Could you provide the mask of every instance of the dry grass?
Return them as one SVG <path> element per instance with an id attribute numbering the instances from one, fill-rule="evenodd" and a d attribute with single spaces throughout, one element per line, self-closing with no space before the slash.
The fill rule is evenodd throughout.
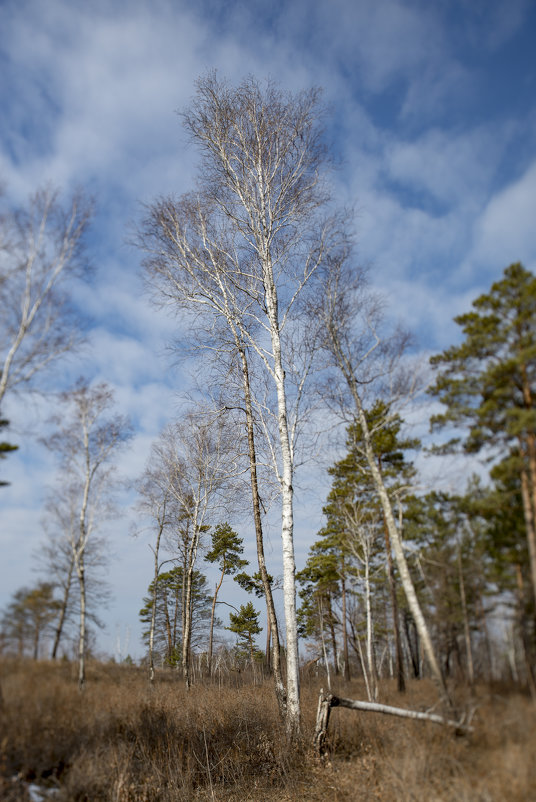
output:
<path id="1" fill-rule="evenodd" d="M 328 800 L 426 800 L 430 802 L 520 802 L 536 798 L 536 709 L 529 699 L 519 694 L 478 689 L 474 735 L 462 738 L 436 725 L 334 708 L 330 726 L 331 762 L 321 766 L 310 751 L 319 686 L 314 683 L 303 688 L 304 740 L 300 747 L 289 750 L 277 715 L 271 685 L 228 688 L 197 686 L 187 695 L 175 673 L 164 676 L 153 690 L 139 669 L 95 664 L 89 668 L 87 690 L 79 694 L 71 665 L 5 661 L 0 666 L 5 706 L 0 718 L 0 798 L 12 802 L 25 799 L 24 784 L 10 781 L 14 775 L 57 788 L 57 802 L 81 800 L 122 802 L 212 800 L 219 802 L 298 802 Z M 426 682 L 414 683 L 402 701 L 391 688 L 383 688 L 382 701 L 420 709 L 434 702 L 434 690 Z M 346 697 L 365 698 L 359 682 L 337 690 Z"/>

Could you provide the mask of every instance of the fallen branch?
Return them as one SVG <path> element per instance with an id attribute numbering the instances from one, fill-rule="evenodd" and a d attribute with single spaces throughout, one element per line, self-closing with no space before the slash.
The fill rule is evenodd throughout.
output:
<path id="1" fill-rule="evenodd" d="M 361 710 L 386 714 L 407 718 L 430 721 L 457 729 L 472 732 L 473 728 L 466 724 L 464 718 L 459 721 L 455 721 L 433 713 L 416 711 L 375 703 L 341 698 L 333 696 L 330 705 L 332 707 L 338 706 L 352 709 Z"/>
<path id="2" fill-rule="evenodd" d="M 320 692 L 313 746 L 318 755 L 323 755 L 324 751 L 331 709 L 335 707 L 343 707 L 351 709 L 374 712 L 406 718 L 429 721 L 446 726 L 452 727 L 459 732 L 473 732 L 470 722 L 472 715 L 468 717 L 464 716 L 461 720 L 455 721 L 433 713 L 416 711 L 375 703 L 348 699 L 335 696 L 331 694 L 325 694 L 321 688 Z"/>

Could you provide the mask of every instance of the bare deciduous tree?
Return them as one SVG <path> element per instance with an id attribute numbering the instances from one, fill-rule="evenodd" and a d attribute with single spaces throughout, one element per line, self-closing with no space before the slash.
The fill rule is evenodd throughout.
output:
<path id="1" fill-rule="evenodd" d="M 78 655 L 79 665 L 78 682 L 81 690 L 85 683 L 86 630 L 87 606 L 86 561 L 88 542 L 96 526 L 98 517 L 105 512 L 110 492 L 113 487 L 113 459 L 118 449 L 128 441 L 131 433 L 129 421 L 121 415 L 112 414 L 113 393 L 104 383 L 91 387 L 85 380 L 80 380 L 73 389 L 62 394 L 61 399 L 66 411 L 62 419 L 56 419 L 59 427 L 46 443 L 59 457 L 65 482 L 65 495 L 73 498 L 73 513 L 76 525 L 69 528 L 70 544 L 79 585 L 80 621 Z"/>
<path id="2" fill-rule="evenodd" d="M 15 390 L 34 381 L 34 376 L 81 342 L 80 328 L 76 323 L 68 297 L 67 284 L 71 277 L 82 274 L 88 268 L 83 253 L 83 238 L 91 218 L 91 204 L 79 193 L 63 204 L 58 193 L 51 189 L 40 189 L 30 200 L 26 208 L 0 216 L 0 306 L 2 310 L 0 321 L 0 406 L 8 390 Z"/>
<path id="3" fill-rule="evenodd" d="M 181 658 L 184 681 L 188 690 L 191 683 L 190 669 L 192 622 L 192 590 L 197 557 L 202 535 L 206 532 L 217 515 L 230 480 L 235 472 L 226 431 L 222 419 L 212 413 L 191 411 L 178 423 L 170 425 L 164 430 L 156 447 L 160 473 L 170 482 L 159 489 L 170 497 L 167 506 L 171 514 L 169 529 L 167 533 L 168 548 L 179 555 L 182 572 L 182 653 Z"/>
<path id="4" fill-rule="evenodd" d="M 287 730 L 291 738 L 298 733 L 300 724 L 299 683 L 295 585 L 293 477 L 295 465 L 295 426 L 291 415 L 290 374 L 300 375 L 295 398 L 301 398 L 308 371 L 290 363 L 300 349 L 290 349 L 290 343 L 304 341 L 298 310 L 301 298 L 317 272 L 336 229 L 332 220 L 321 219 L 328 198 L 320 177 L 328 161 L 320 124 L 322 111 L 317 90 L 290 95 L 269 84 L 263 89 L 252 78 L 233 89 L 212 74 L 198 81 L 196 98 L 183 116 L 184 125 L 202 154 L 197 191 L 178 200 L 165 198 L 152 206 L 141 241 L 150 254 L 146 261 L 150 283 L 161 298 L 199 315 L 206 312 L 229 327 L 238 350 L 255 359 L 272 383 L 274 390 L 272 411 L 279 432 L 273 459 L 281 495 L 281 523 L 287 668 Z"/>
<path id="5" fill-rule="evenodd" d="M 45 504 L 45 512 L 42 523 L 47 536 L 35 552 L 36 568 L 52 580 L 60 596 L 58 600 L 58 614 L 54 623 L 54 638 L 51 653 L 51 659 L 56 659 L 61 641 L 64 637 L 66 628 L 79 614 L 79 606 L 74 591 L 74 584 L 76 580 L 75 552 L 73 544 L 76 540 L 79 527 L 78 514 L 78 493 L 75 485 L 70 484 L 66 476 L 60 474 L 57 487 L 52 490 Z M 93 535 L 87 544 L 84 557 L 86 572 L 85 580 L 86 588 L 86 618 L 102 628 L 101 622 L 94 611 L 109 598 L 108 584 L 97 576 L 97 571 L 104 568 L 107 563 L 104 540 Z"/>

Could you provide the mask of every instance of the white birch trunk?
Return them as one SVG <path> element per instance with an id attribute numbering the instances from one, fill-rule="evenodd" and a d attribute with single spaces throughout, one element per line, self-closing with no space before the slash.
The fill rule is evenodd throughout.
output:
<path id="1" fill-rule="evenodd" d="M 154 661 L 154 640 L 156 621 L 156 610 L 158 594 L 159 558 L 160 541 L 164 527 L 165 513 L 165 503 L 164 501 L 163 514 L 163 518 L 159 526 L 155 547 L 153 551 L 154 555 L 154 566 L 153 593 L 149 639 L 149 679 L 152 684 L 155 678 Z"/>
<path id="2" fill-rule="evenodd" d="M 367 461 L 382 507 L 401 580 L 409 607 L 415 622 L 432 675 L 439 689 L 442 698 L 450 707 L 450 701 L 448 693 L 435 653 L 430 635 L 415 590 L 403 549 L 401 538 L 395 521 L 391 503 L 382 476 L 378 467 L 372 444 L 367 420 L 358 394 L 354 383 L 353 392 L 357 410 L 359 423 L 363 433 Z"/>
<path id="3" fill-rule="evenodd" d="M 377 681 L 377 674 L 374 660 L 373 641 L 372 609 L 371 604 L 370 571 L 369 549 L 367 544 L 364 548 L 365 578 L 366 621 L 367 631 L 367 659 L 372 695 L 369 697 L 370 701 L 376 701 L 378 692 Z"/>
<path id="4" fill-rule="evenodd" d="M 289 433 L 284 371 L 283 367 L 279 327 L 277 299 L 271 264 L 264 264 L 264 276 L 267 307 L 270 329 L 274 363 L 274 378 L 277 392 L 278 412 L 278 423 L 281 463 L 282 527 L 281 531 L 283 559 L 283 589 L 286 630 L 287 680 L 287 733 L 291 739 L 297 737 L 300 727 L 299 670 L 297 622 L 296 613 L 295 562 L 293 534 L 293 464 Z"/>
<path id="5" fill-rule="evenodd" d="M 79 690 L 83 690 L 85 685 L 86 676 L 85 675 L 86 651 L 86 594 L 85 575 L 84 554 L 83 550 L 78 557 L 76 566 L 79 584 L 80 602 L 79 631 L 78 654 L 78 684 Z"/>

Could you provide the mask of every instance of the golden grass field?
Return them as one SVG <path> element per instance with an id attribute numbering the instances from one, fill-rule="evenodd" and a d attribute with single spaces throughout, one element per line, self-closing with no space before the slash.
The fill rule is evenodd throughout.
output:
<path id="1" fill-rule="evenodd" d="M 303 741 L 294 748 L 288 747 L 270 683 L 250 685 L 247 677 L 234 678 L 232 686 L 198 684 L 187 694 L 176 671 L 159 674 L 154 688 L 150 687 L 145 672 L 136 667 L 90 663 L 86 689 L 80 694 L 76 684 L 76 668 L 67 663 L 2 660 L 0 672 L 4 703 L 0 715 L 0 799 L 4 802 L 28 801 L 28 781 L 50 789 L 48 798 L 63 802 L 74 800 L 122 802 L 160 802 L 206 800 L 226 802 L 307 802 L 345 800 L 399 800 L 403 802 L 524 802 L 536 801 L 536 706 L 530 697 L 507 687 L 478 686 L 472 693 L 455 691 L 457 705 L 477 704 L 473 734 L 464 737 L 436 724 L 337 708 L 332 711 L 329 734 L 329 760 L 321 763 L 311 749 L 320 680 L 306 680 L 303 686 Z M 381 686 L 381 702 L 422 710 L 434 704 L 435 690 L 428 681 L 413 682 L 402 697 L 390 683 Z M 347 697 L 366 699 L 361 682 L 336 685 L 333 690 Z"/>

